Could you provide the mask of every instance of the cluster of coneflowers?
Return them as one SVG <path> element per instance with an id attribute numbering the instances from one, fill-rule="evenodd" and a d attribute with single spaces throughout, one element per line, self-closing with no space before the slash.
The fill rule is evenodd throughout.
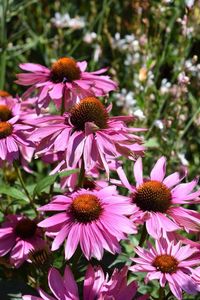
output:
<path id="1" fill-rule="evenodd" d="M 199 268 L 200 264 L 200 244 L 198 240 L 200 225 L 200 215 L 195 209 L 199 203 L 200 190 L 194 191 L 197 185 L 198 179 L 185 183 L 181 183 L 187 174 L 186 170 L 166 176 L 166 160 L 163 156 L 156 162 L 148 178 L 143 178 L 142 159 L 145 150 L 142 139 L 138 134 L 146 129 L 130 127 L 134 120 L 134 116 L 111 116 L 112 105 L 105 105 L 105 97 L 110 92 L 117 89 L 117 84 L 105 75 L 106 69 L 90 72 L 86 71 L 87 63 L 77 61 L 68 57 L 63 57 L 54 62 L 50 69 L 38 64 L 26 63 L 19 66 L 25 72 L 17 75 L 17 83 L 29 87 L 22 97 L 13 97 L 4 91 L 0 92 L 0 160 L 2 168 L 14 165 L 20 181 L 36 213 L 35 220 L 23 214 L 8 214 L 0 229 L 0 256 L 8 256 L 13 267 L 20 268 L 25 261 L 44 267 L 46 258 L 64 245 L 64 256 L 66 263 L 63 278 L 58 270 L 51 266 L 48 271 L 48 280 L 49 290 L 38 289 L 39 296 L 23 295 L 24 300 L 82 299 L 86 300 L 107 299 L 125 300 L 138 299 L 151 299 L 151 295 L 141 295 L 137 290 L 138 285 L 135 281 L 128 283 L 127 272 L 146 272 L 145 285 L 149 280 L 158 279 L 160 286 L 157 299 L 168 299 L 173 294 L 176 299 L 182 299 L 182 291 L 188 294 L 197 294 L 200 290 Z M 80 170 L 62 178 L 60 184 L 64 194 L 53 193 L 52 200 L 45 199 L 42 207 L 38 207 L 31 198 L 23 180 L 20 168 L 31 173 L 30 162 L 39 157 L 44 163 L 52 166 L 52 174 L 60 173 L 70 170 Z M 133 256 L 122 269 L 115 269 L 109 279 L 101 267 L 92 263 L 91 258 L 101 261 L 105 253 L 117 254 L 121 252 L 121 241 L 140 233 L 139 245 L 133 248 Z M 84 284 L 81 292 L 76 282 L 73 273 L 77 266 L 77 261 L 82 255 L 87 263 Z M 124 171 L 122 156 L 133 162 L 133 175 L 135 179 L 135 185 L 131 184 Z M 126 188 L 128 196 L 120 195 L 117 186 Z M 116 173 L 119 179 L 113 179 L 110 175 L 111 171 Z M 189 234 L 197 237 L 195 241 L 188 238 Z M 51 114 L 51 105 L 55 106 L 55 114 Z M 167 294 L 165 288 L 167 283 L 171 292 Z M 104 171 L 105 177 L 101 179 Z"/>

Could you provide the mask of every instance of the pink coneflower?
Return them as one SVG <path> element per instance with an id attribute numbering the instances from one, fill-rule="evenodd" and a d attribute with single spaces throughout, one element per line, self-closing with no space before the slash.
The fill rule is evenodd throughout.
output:
<path id="1" fill-rule="evenodd" d="M 87 61 L 77 62 L 72 58 L 64 57 L 53 63 L 50 69 L 38 64 L 28 63 L 20 64 L 21 69 L 31 73 L 22 73 L 17 75 L 18 80 L 16 82 L 19 84 L 27 86 L 31 85 L 30 92 L 32 92 L 35 88 L 39 90 L 38 99 L 38 108 L 47 107 L 51 98 L 57 106 L 61 106 L 62 99 L 64 96 L 65 104 L 65 108 L 68 109 L 81 98 L 92 95 L 101 96 L 105 95 L 109 92 L 117 88 L 117 84 L 108 77 L 110 76 L 101 75 L 108 69 L 106 68 L 93 72 L 85 72 L 87 65 Z"/>
<path id="2" fill-rule="evenodd" d="M 155 245 L 155 249 L 149 242 L 148 244 L 149 250 L 144 249 L 139 246 L 135 248 L 135 251 L 140 258 L 132 258 L 133 261 L 137 263 L 137 264 L 130 267 L 129 269 L 134 272 L 148 272 L 145 279 L 145 283 L 148 283 L 149 280 L 158 279 L 161 287 L 164 287 L 168 281 L 170 289 L 174 295 L 178 299 L 182 299 L 182 290 L 189 294 L 195 294 L 197 291 L 197 285 L 191 277 L 193 271 L 191 267 L 198 265 L 200 261 L 199 257 L 195 257 L 198 249 L 191 248 L 188 246 L 182 246 L 181 248 L 181 243 L 174 244 L 174 240 L 170 242 L 168 239 L 161 238 L 160 240 L 156 240 Z"/>
<path id="3" fill-rule="evenodd" d="M 96 97 L 85 97 L 80 103 L 73 106 L 69 113 L 67 113 L 63 116 L 50 116 L 37 121 L 38 126 L 43 127 L 38 129 L 30 136 L 30 140 L 37 142 L 40 142 L 37 150 L 37 154 L 40 155 L 50 152 L 55 153 L 62 151 L 66 152 L 65 157 L 68 168 L 76 168 L 79 162 L 83 157 L 85 170 L 87 173 L 94 168 L 99 167 L 106 170 L 107 174 L 109 174 L 109 167 L 108 162 L 122 155 L 134 160 L 135 155 L 140 155 L 143 153 L 144 149 L 141 138 L 133 134 L 135 132 L 144 131 L 144 129 L 138 128 L 128 128 L 126 124 L 128 122 L 133 121 L 133 117 L 126 116 L 110 117 L 109 114 L 111 107 L 105 108 L 103 104 Z"/>
<path id="4" fill-rule="evenodd" d="M 25 125 L 18 123 L 19 116 L 15 116 L 7 121 L 4 121 L 0 122 L 0 159 L 3 161 L 7 160 L 5 161 L 11 162 L 14 160 L 19 158 L 20 148 L 22 146 L 27 146 L 25 147 L 32 145 L 27 140 L 26 135 L 25 137 L 24 131 L 30 128 L 30 126 Z"/>
<path id="5" fill-rule="evenodd" d="M 6 91 L 0 90 L 0 121 L 3 122 L 7 121 L 20 113 L 20 103 L 18 99 L 14 98 L 8 93 Z"/>
<path id="6" fill-rule="evenodd" d="M 20 101 L 20 99 L 14 98 L 6 92 L 0 90 L 0 159 L 0 163 L 2 166 L 2 162 L 7 160 L 10 164 L 15 159 L 19 159 L 19 153 L 21 153 L 21 163 L 23 167 L 26 171 L 30 171 L 28 167 L 28 162 L 30 162 L 32 158 L 35 147 L 27 147 L 31 144 L 27 141 L 27 137 L 25 136 L 25 132 L 29 131 L 34 129 L 33 127 L 24 123 L 23 116 L 24 113 L 22 109 L 23 105 Z M 25 118 L 30 119 L 30 115 Z M 26 117 L 28 114 L 26 111 Z M 35 145 L 31 143 L 33 146 Z"/>
<path id="7" fill-rule="evenodd" d="M 24 261 L 28 259 L 28 255 L 30 250 L 34 250 L 45 245 L 45 243 L 42 238 L 42 234 L 41 229 L 37 227 L 37 223 L 36 220 L 32 220 L 26 217 L 17 215 L 8 215 L 6 219 L 8 219 L 2 225 L 0 229 L 0 257 L 10 253 L 10 260 L 11 264 L 13 264 L 18 268 Z"/>
<path id="8" fill-rule="evenodd" d="M 93 267 L 89 264 L 85 277 L 83 289 L 83 300 L 101 300 L 105 299 L 126 300 L 130 300 L 134 299 L 141 300 L 145 300 L 149 297 L 146 295 L 134 298 L 137 292 L 137 282 L 132 282 L 127 285 L 127 268 L 125 267 L 119 271 L 118 269 L 115 269 L 109 281 L 108 279 L 108 275 L 105 276 L 103 271 L 101 267 Z M 48 275 L 48 279 L 49 287 L 54 296 L 54 297 L 48 295 L 41 289 L 38 290 L 40 297 L 27 295 L 23 296 L 23 300 L 65 300 L 77 300 L 82 299 L 79 296 L 78 287 L 73 275 L 69 267 L 70 266 L 66 266 L 63 278 L 61 276 L 59 272 L 55 268 L 51 268 Z"/>
<path id="9" fill-rule="evenodd" d="M 39 223 L 39 226 L 46 228 L 47 232 L 51 236 L 55 236 L 52 246 L 53 251 L 58 249 L 62 243 L 66 240 L 65 249 L 65 258 L 69 260 L 76 250 L 79 243 L 84 254 L 88 260 L 92 257 L 96 257 L 99 261 L 102 258 L 104 249 L 112 253 L 120 253 L 120 248 L 119 241 L 126 238 L 127 234 L 132 233 L 136 233 L 136 228 L 130 220 L 124 215 L 129 215 L 134 212 L 133 208 L 128 198 L 120 195 L 116 195 L 116 186 L 109 186 L 99 190 L 91 190 L 82 189 L 67 196 L 58 195 L 54 197 L 52 202 L 38 209 L 41 211 L 63 211 L 46 219 Z"/>
<path id="10" fill-rule="evenodd" d="M 142 223 L 146 221 L 146 227 L 149 234 L 155 238 L 159 238 L 162 234 L 162 230 L 168 232 L 183 228 L 188 232 L 191 231 L 199 231 L 200 227 L 200 214 L 197 212 L 180 206 L 180 204 L 195 204 L 192 200 L 200 195 L 200 190 L 196 192 L 191 193 L 197 184 L 197 178 L 188 183 L 178 184 L 185 177 L 185 173 L 181 175 L 177 172 L 170 175 L 165 178 L 166 168 L 166 159 L 162 156 L 152 169 L 149 179 L 143 179 L 142 164 L 142 159 L 140 158 L 135 162 L 134 169 L 134 174 L 136 182 L 136 189 L 134 186 L 130 185 L 121 167 L 118 169 L 118 173 L 123 184 L 125 186 L 132 192 L 132 201 L 139 210 L 137 214 L 138 222 Z M 134 214 L 134 221 L 136 217 Z"/>

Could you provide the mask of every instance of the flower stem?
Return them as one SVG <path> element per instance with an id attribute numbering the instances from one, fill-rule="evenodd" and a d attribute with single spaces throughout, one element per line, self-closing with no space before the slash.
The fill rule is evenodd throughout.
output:
<path id="1" fill-rule="evenodd" d="M 144 243 L 148 236 L 148 232 L 147 232 L 145 223 L 144 222 L 141 235 L 139 243 L 139 246 L 142 247 Z"/>
<path id="2" fill-rule="evenodd" d="M 20 169 L 17 164 L 15 160 L 13 163 L 13 165 L 14 167 L 18 178 L 21 185 L 26 195 L 29 200 L 31 206 L 35 212 L 37 215 L 38 213 L 38 212 L 33 202 L 33 200 L 30 194 L 27 189 L 21 173 Z"/>
<path id="3" fill-rule="evenodd" d="M 165 300 L 165 292 L 164 287 L 160 287 L 159 290 L 159 300 Z"/>
<path id="4" fill-rule="evenodd" d="M 81 188 L 82 187 L 83 187 L 84 180 L 85 176 L 85 171 L 83 158 L 82 157 L 81 167 L 78 179 L 78 183 L 77 186 Z"/>
<path id="5" fill-rule="evenodd" d="M 62 116 L 65 111 L 65 100 L 64 96 L 62 97 L 61 110 L 60 115 Z"/>
<path id="6" fill-rule="evenodd" d="M 82 251 L 80 247 L 81 246 L 78 246 L 71 260 L 71 265 L 73 272 L 75 278 L 78 278 L 80 274 L 79 271 L 80 273 L 80 269 L 78 268 L 78 264 L 82 255 Z"/>

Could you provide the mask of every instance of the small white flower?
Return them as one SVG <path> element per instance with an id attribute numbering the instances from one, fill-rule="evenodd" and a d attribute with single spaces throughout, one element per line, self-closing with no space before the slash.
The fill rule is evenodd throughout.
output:
<path id="1" fill-rule="evenodd" d="M 88 44 L 90 44 L 97 38 L 97 34 L 94 32 L 87 32 L 83 38 L 83 41 Z"/>
<path id="2" fill-rule="evenodd" d="M 96 63 L 98 61 L 100 56 L 101 56 L 102 50 L 100 46 L 101 45 L 96 44 L 95 47 L 94 55 L 93 58 Z"/>
<path id="3" fill-rule="evenodd" d="M 140 119 L 138 120 L 144 120 L 145 118 L 145 116 L 142 110 L 141 109 L 137 109 L 134 111 L 134 115 Z"/>
<path id="4" fill-rule="evenodd" d="M 195 1 L 193 0 L 185 0 L 185 3 L 188 8 L 192 8 L 192 6 L 193 6 Z"/>
<path id="5" fill-rule="evenodd" d="M 84 28 L 85 26 L 85 21 L 83 17 L 80 17 L 78 16 L 69 20 L 69 26 L 70 28 L 75 30 Z"/>
<path id="6" fill-rule="evenodd" d="M 179 84 L 184 85 L 188 85 L 190 82 L 190 80 L 188 76 L 186 76 L 185 72 L 181 72 L 180 74 L 179 72 L 178 79 Z"/>
<path id="7" fill-rule="evenodd" d="M 70 28 L 74 30 L 80 29 L 84 27 L 85 25 L 85 21 L 83 17 L 76 16 L 75 18 L 71 18 L 69 14 L 67 13 L 63 15 L 62 15 L 58 12 L 56 12 L 54 18 L 51 19 L 51 21 L 55 27 L 60 28 Z"/>
<path id="8" fill-rule="evenodd" d="M 185 158 L 185 154 L 181 153 L 178 153 L 178 156 L 181 162 L 184 166 L 188 166 L 189 164 L 188 160 Z"/>
<path id="9" fill-rule="evenodd" d="M 155 122 L 154 120 L 154 125 L 162 131 L 164 129 L 164 125 L 162 121 L 160 120 L 156 120 Z"/>

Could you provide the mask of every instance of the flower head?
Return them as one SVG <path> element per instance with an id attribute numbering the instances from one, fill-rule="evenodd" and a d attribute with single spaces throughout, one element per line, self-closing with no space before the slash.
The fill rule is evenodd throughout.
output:
<path id="1" fill-rule="evenodd" d="M 144 249 L 140 247 L 136 247 L 135 251 L 139 257 L 137 258 L 132 258 L 132 260 L 137 263 L 129 268 L 132 272 L 147 272 L 145 280 L 146 284 L 149 280 L 158 279 L 162 288 L 168 282 L 170 289 L 174 295 L 178 299 L 182 299 L 182 290 L 189 294 L 196 294 L 198 288 L 196 282 L 191 277 L 192 273 L 193 275 L 192 267 L 199 264 L 200 262 L 199 256 L 194 257 L 198 250 L 189 246 L 181 246 L 181 243 L 174 244 L 174 241 L 170 241 L 167 239 L 161 238 L 160 240 L 156 240 L 155 244 L 155 248 L 148 242 L 148 250 Z"/>
<path id="2" fill-rule="evenodd" d="M 18 79 L 16 83 L 27 86 L 31 84 L 30 93 L 34 88 L 38 89 L 38 98 L 37 103 L 39 108 L 43 107 L 47 107 L 51 99 L 53 100 L 58 107 L 60 107 L 63 97 L 65 101 L 65 108 L 68 109 L 81 98 L 92 95 L 101 96 L 105 95 L 109 92 L 117 88 L 117 84 L 108 77 L 110 76 L 102 75 L 107 70 L 106 68 L 93 72 L 86 72 L 87 63 L 86 61 L 78 62 L 74 59 L 69 57 L 62 57 L 52 64 L 50 69 L 38 64 L 27 63 L 19 65 L 21 69 L 27 71 L 27 73 L 22 73 L 17 75 Z"/>
<path id="3" fill-rule="evenodd" d="M 24 261 L 28 259 L 28 257 L 30 250 L 34 250 L 40 247 L 45 245 L 40 228 L 38 228 L 36 220 L 32 220 L 26 217 L 17 215 L 8 215 L 6 222 L 3 223 L 0 229 L 0 256 L 3 256 L 10 252 L 10 262 L 18 268 Z"/>
<path id="4" fill-rule="evenodd" d="M 21 107 L 19 99 L 15 98 L 12 97 L 8 92 L 1 90 L 0 91 L 0 121 L 4 122 L 7 121 L 13 117 L 19 115 L 20 111 L 20 107 Z"/>
<path id="5" fill-rule="evenodd" d="M 136 181 L 136 187 L 130 185 L 121 167 L 118 168 L 118 173 L 124 186 L 126 186 L 132 193 L 132 201 L 138 209 L 138 213 L 134 215 L 134 221 L 137 217 L 138 223 L 142 223 L 146 221 L 147 232 L 155 238 L 159 238 L 162 234 L 162 231 L 167 232 L 174 231 L 178 229 L 184 228 L 187 232 L 192 231 L 199 231 L 200 227 L 200 215 L 198 212 L 180 206 L 180 204 L 195 204 L 195 201 L 192 201 L 200 195 L 200 190 L 192 193 L 192 191 L 197 184 L 197 178 L 188 183 L 179 184 L 186 174 L 186 171 L 182 174 L 176 172 L 166 177 L 165 178 L 166 168 L 166 159 L 162 156 L 157 162 L 151 171 L 150 178 L 145 179 L 143 178 L 142 163 L 141 157 L 136 161 L 134 167 L 134 174 Z"/>
<path id="6" fill-rule="evenodd" d="M 54 197 L 52 202 L 40 208 L 39 211 L 63 211 L 45 219 L 39 223 L 39 226 L 46 228 L 47 234 L 55 238 L 52 245 L 52 250 L 57 250 L 66 239 L 65 250 L 65 258 L 69 260 L 76 250 L 79 243 L 81 248 L 81 249 L 87 259 L 95 257 L 99 260 L 103 257 L 104 249 L 112 253 L 120 253 L 120 248 L 119 241 L 126 238 L 127 234 L 132 233 L 136 233 L 136 228 L 126 216 L 132 214 L 133 210 L 128 198 L 117 194 L 115 186 L 110 186 L 97 190 L 92 190 L 82 189 L 67 196 L 58 195 Z"/>
<path id="7" fill-rule="evenodd" d="M 137 286 L 136 282 L 132 282 L 129 284 L 127 284 L 127 266 L 120 270 L 115 269 L 109 281 L 108 275 L 105 276 L 103 271 L 101 267 L 92 267 L 90 264 L 86 272 L 83 289 L 83 296 L 83 300 L 93 300 L 110 299 L 121 300 L 125 299 L 128 300 L 137 299 L 144 300 L 149 299 L 147 295 L 137 298 L 133 298 L 136 294 L 137 290 Z M 62 299 L 69 300 L 78 300 L 82 298 L 79 298 L 78 288 L 76 282 L 72 273 L 69 267 L 70 266 L 66 266 L 63 278 L 61 276 L 59 272 L 55 268 L 51 268 L 48 275 L 48 281 L 50 289 L 54 296 L 54 297 L 48 295 L 41 289 L 38 290 L 40 297 L 34 297 L 29 295 L 23 296 L 23 300 L 58 300 Z"/>
<path id="8" fill-rule="evenodd" d="M 19 118 L 19 116 L 15 116 L 7 121 L 0 121 L 0 158 L 1 162 L 4 161 L 12 162 L 14 160 L 19 158 L 19 153 L 23 153 L 22 149 L 27 149 L 25 148 L 31 145 L 31 144 L 32 143 L 28 142 L 26 137 L 25 132 L 29 126 L 28 127 L 25 125 L 18 122 Z"/>
<path id="9" fill-rule="evenodd" d="M 80 103 L 73 106 L 69 113 L 67 113 L 63 116 L 50 116 L 37 121 L 39 128 L 30 136 L 30 140 L 38 144 L 36 152 L 39 155 L 43 155 L 49 152 L 56 154 L 61 151 L 65 152 L 65 160 L 68 168 L 76 168 L 82 158 L 84 161 L 85 171 L 88 172 L 95 168 L 105 169 L 108 175 L 109 173 L 109 162 L 117 158 L 122 155 L 134 160 L 136 155 L 142 155 L 144 148 L 141 138 L 133 134 L 134 132 L 143 131 L 145 129 L 137 128 L 128 128 L 126 124 L 128 122 L 133 121 L 133 117 L 122 116 L 114 117 L 110 117 L 109 114 L 111 107 L 106 108 L 100 101 L 100 100 L 94 97 L 85 97 Z"/>

